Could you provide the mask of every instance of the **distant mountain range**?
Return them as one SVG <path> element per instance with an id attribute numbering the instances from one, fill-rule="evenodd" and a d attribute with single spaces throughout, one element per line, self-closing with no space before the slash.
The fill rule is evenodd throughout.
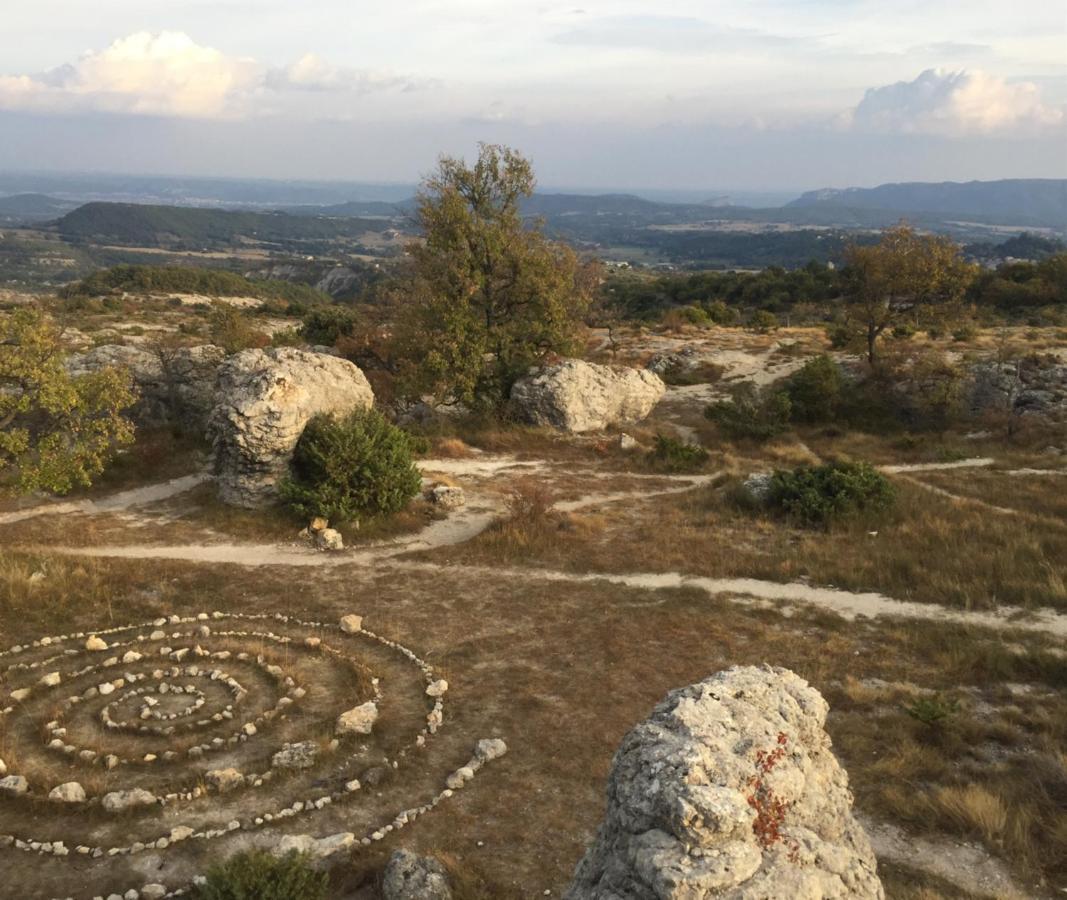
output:
<path id="1" fill-rule="evenodd" d="M 54 219 L 75 208 L 79 204 L 61 200 L 43 194 L 27 193 L 0 198 L 0 222 L 9 223 L 36 222 Z"/>
<path id="2" fill-rule="evenodd" d="M 1006 224 L 1031 224 L 1062 228 L 1067 227 L 1067 179 L 1011 179 L 996 181 L 886 184 L 873 188 L 826 189 L 808 192 L 787 205 L 786 209 L 847 209 L 888 210 L 905 215 L 936 215 L 944 217 L 978 217 L 984 220 L 1002 221 Z"/>

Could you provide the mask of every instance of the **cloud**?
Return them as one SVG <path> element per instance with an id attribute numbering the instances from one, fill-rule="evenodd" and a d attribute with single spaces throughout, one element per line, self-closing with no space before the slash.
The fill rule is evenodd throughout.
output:
<path id="1" fill-rule="evenodd" d="M 913 80 L 869 89 L 857 107 L 843 118 L 842 124 L 859 130 L 905 134 L 963 135 L 1026 134 L 1063 124 L 1065 117 L 1064 109 L 1043 103 L 1037 86 L 1030 82 L 1008 82 L 998 77 L 978 71 L 953 71 L 929 68 Z"/>
<path id="2" fill-rule="evenodd" d="M 0 110 L 52 113 L 98 112 L 169 117 L 216 119 L 246 117 L 256 112 L 277 112 L 277 100 L 288 94 L 308 91 L 359 94 L 388 89 L 413 90 L 427 83 L 369 71 L 334 66 L 311 53 L 286 68 L 269 68 L 252 59 L 228 56 L 216 49 L 198 44 L 181 32 L 137 33 L 115 41 L 103 51 L 86 53 L 77 61 L 37 75 L 0 75 Z"/>
<path id="3" fill-rule="evenodd" d="M 272 69 L 266 75 L 265 83 L 268 88 L 281 91 L 342 91 L 362 94 L 377 90 L 394 89 L 413 91 L 428 86 L 432 82 L 402 77 L 384 72 L 335 66 L 313 53 L 308 53 L 290 66 Z"/>
<path id="4" fill-rule="evenodd" d="M 216 118 L 229 114 L 234 97 L 254 88 L 261 76 L 258 65 L 252 60 L 230 57 L 214 49 L 196 44 L 187 35 L 177 32 L 148 33 L 143 31 L 115 41 L 103 51 L 86 53 L 76 62 L 38 75 L 0 76 L 0 108 L 52 112 L 95 111 L 167 116 Z"/>

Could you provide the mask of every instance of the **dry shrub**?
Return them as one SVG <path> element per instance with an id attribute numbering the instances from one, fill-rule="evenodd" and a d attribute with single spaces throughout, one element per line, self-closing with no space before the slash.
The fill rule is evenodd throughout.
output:
<path id="1" fill-rule="evenodd" d="M 940 817 L 948 820 L 960 831 L 978 834 L 989 843 L 996 844 L 1003 839 L 1009 823 L 1009 810 L 1003 799 L 982 786 L 971 784 L 964 787 L 942 787 L 937 789 L 931 797 L 931 803 Z"/>
<path id="2" fill-rule="evenodd" d="M 456 437 L 448 437 L 436 440 L 433 445 L 433 454 L 438 457 L 453 459 L 469 458 L 473 452 L 471 447 L 461 439 Z"/>

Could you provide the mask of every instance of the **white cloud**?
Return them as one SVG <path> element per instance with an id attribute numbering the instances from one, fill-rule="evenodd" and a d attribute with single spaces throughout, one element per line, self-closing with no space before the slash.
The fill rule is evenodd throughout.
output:
<path id="1" fill-rule="evenodd" d="M 115 41 L 104 51 L 86 53 L 76 62 L 39 75 L 0 76 L 0 108 L 56 112 L 80 111 L 84 110 L 168 116 L 216 118 L 229 114 L 235 97 L 253 88 L 261 77 L 260 68 L 253 60 L 230 57 L 212 48 L 198 45 L 186 35 L 178 32 L 147 33 L 141 32 Z"/>
<path id="2" fill-rule="evenodd" d="M 1043 103 L 1037 86 L 1030 82 L 1008 82 L 1001 78 L 978 71 L 952 71 L 941 69 L 927 69 L 911 82 L 900 82 L 868 90 L 856 108 L 845 116 L 844 124 L 860 130 L 909 134 L 968 135 L 997 134 L 1028 134 L 1065 122 L 1064 109 Z"/>
<path id="3" fill-rule="evenodd" d="M 416 82 L 374 72 L 333 66 L 311 53 L 287 68 L 270 69 L 252 59 L 228 56 L 217 49 L 197 44 L 183 32 L 156 33 L 140 32 L 115 41 L 104 51 L 86 53 L 77 61 L 37 75 L 0 75 L 0 110 L 9 110 L 52 113 L 95 112 L 211 119 L 244 117 L 257 111 L 277 111 L 276 100 L 288 93 L 308 91 L 360 94 L 391 88 L 407 90 L 420 86 Z M 265 104 L 268 91 L 275 99 Z"/>

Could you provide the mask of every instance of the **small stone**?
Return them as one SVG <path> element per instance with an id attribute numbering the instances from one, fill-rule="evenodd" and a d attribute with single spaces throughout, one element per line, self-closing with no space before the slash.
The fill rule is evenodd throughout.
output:
<path id="1" fill-rule="evenodd" d="M 97 636 L 92 634 L 86 641 L 84 646 L 87 651 L 106 651 L 108 648 L 108 644 Z"/>
<path id="2" fill-rule="evenodd" d="M 234 768 L 227 768 L 208 771 L 205 775 L 205 781 L 214 787 L 220 793 L 227 793 L 244 785 L 244 775 L 238 770 Z"/>
<path id="3" fill-rule="evenodd" d="M 70 803 L 83 803 L 86 799 L 86 794 L 83 787 L 78 782 L 69 782 L 57 786 L 49 792 L 48 799 L 55 802 Z"/>
<path id="4" fill-rule="evenodd" d="M 440 697 L 446 693 L 448 689 L 448 682 L 444 679 L 440 679 L 427 686 L 425 693 L 429 696 L 435 698 Z"/>
<path id="5" fill-rule="evenodd" d="M 362 616 L 351 614 L 343 617 L 340 621 L 340 627 L 342 632 L 350 634 L 357 633 L 362 630 Z"/>
<path id="6" fill-rule="evenodd" d="M 101 803 L 104 810 L 110 813 L 121 813 L 136 807 L 154 805 L 159 801 L 155 795 L 144 789 L 135 788 L 130 790 L 117 791 L 108 793 L 102 798 Z"/>
<path id="7" fill-rule="evenodd" d="M 29 791 L 29 786 L 25 777 L 20 775 L 10 775 L 0 779 L 0 794 L 4 795 L 16 797 L 25 795 Z"/>
<path id="8" fill-rule="evenodd" d="M 327 551 L 339 551 L 344 549 L 343 538 L 340 532 L 331 528 L 326 528 L 316 534 L 316 545 L 320 550 Z"/>
<path id="9" fill-rule="evenodd" d="M 373 701 L 369 701 L 348 711 L 339 716 L 336 725 L 337 733 L 341 735 L 355 734 L 367 735 L 372 733 L 374 724 L 378 717 L 378 710 L 376 705 Z"/>
<path id="10" fill-rule="evenodd" d="M 53 687 L 59 685 L 62 680 L 60 673 L 56 672 L 53 672 L 46 675 L 40 679 L 39 684 L 45 687 Z"/>

